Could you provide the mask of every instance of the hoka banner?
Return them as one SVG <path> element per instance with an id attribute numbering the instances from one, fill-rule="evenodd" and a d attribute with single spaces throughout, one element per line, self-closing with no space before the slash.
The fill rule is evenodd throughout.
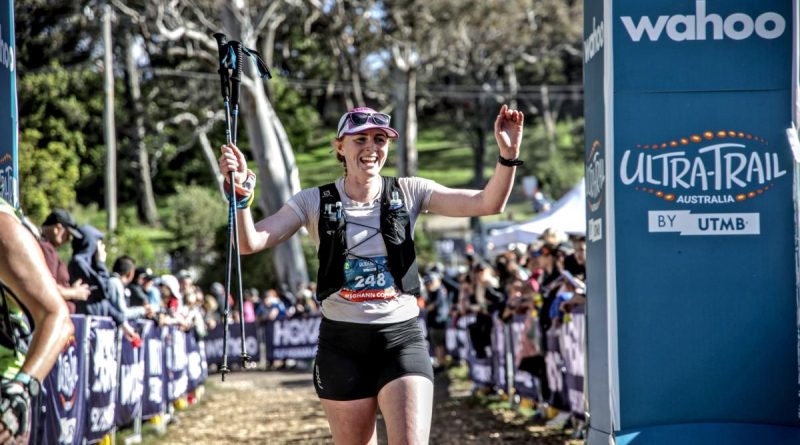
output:
<path id="1" fill-rule="evenodd" d="M 794 2 L 787 0 L 586 0 L 584 27 L 584 65 L 586 96 L 587 245 L 589 266 L 587 315 L 590 445 L 609 443 L 611 435 L 618 445 L 800 443 L 800 390 L 798 370 L 798 309 L 796 280 L 793 162 L 785 131 L 792 124 L 792 61 Z M 564 383 L 569 390 L 581 382 L 575 368 Z M 570 394 L 572 408 L 580 401 Z"/>
<path id="2" fill-rule="evenodd" d="M 313 359 L 316 355 L 321 317 L 311 317 L 307 318 L 295 318 L 284 320 L 278 320 L 266 323 L 264 327 L 265 342 L 267 349 L 267 356 L 269 360 L 297 359 Z"/>
<path id="3" fill-rule="evenodd" d="M 219 367 L 223 360 L 223 326 L 220 324 L 210 331 L 204 340 L 206 357 L 207 363 L 215 368 Z M 238 366 L 241 362 L 241 332 L 238 324 L 233 324 L 229 326 L 228 333 L 227 353 L 229 366 Z M 247 349 L 247 353 L 251 356 L 252 361 L 258 363 L 260 360 L 260 351 L 257 325 L 254 323 L 245 323 L 245 340 Z"/>
<path id="4" fill-rule="evenodd" d="M 19 207 L 18 168 L 17 137 L 16 61 L 16 48 L 14 34 L 14 10 L 13 1 L 8 0 L 0 2 L 0 196 L 15 207 Z"/>

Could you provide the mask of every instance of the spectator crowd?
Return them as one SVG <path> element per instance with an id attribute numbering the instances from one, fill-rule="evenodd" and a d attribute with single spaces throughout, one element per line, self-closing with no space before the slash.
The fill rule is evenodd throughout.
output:
<path id="1" fill-rule="evenodd" d="M 269 289 L 262 292 L 254 288 L 244 290 L 242 314 L 232 295 L 227 295 L 221 282 L 212 283 L 206 291 L 195 283 L 191 272 L 184 270 L 171 274 L 156 275 L 151 268 L 138 266 L 135 259 L 127 255 L 122 255 L 114 259 L 109 270 L 104 234 L 93 226 L 86 224 L 79 225 L 70 213 L 62 209 L 55 209 L 47 216 L 40 229 L 28 227 L 38 231 L 39 241 L 48 266 L 57 283 L 60 294 L 66 300 L 71 313 L 111 317 L 128 340 L 136 344 L 142 341 L 130 321 L 143 318 L 154 320 L 159 326 L 173 325 L 202 339 L 212 329 L 222 322 L 227 297 L 231 323 L 238 323 L 241 318 L 247 323 L 262 322 L 317 315 L 319 309 L 314 298 L 315 288 L 313 282 L 294 292 L 284 286 L 281 290 Z M 58 250 L 71 242 L 72 253 L 67 265 L 61 259 Z"/>
<path id="2" fill-rule="evenodd" d="M 425 322 L 435 373 L 454 363 L 446 348 L 448 329 L 457 326 L 462 318 L 470 321 L 466 328 L 477 359 L 491 355 L 492 330 L 497 320 L 508 325 L 515 316 L 523 315 L 525 320 L 524 334 L 515 346 L 514 363 L 516 369 L 528 372 L 539 381 L 540 395 L 535 403 L 542 416 L 550 420 L 569 410 L 568 403 L 549 387 L 546 359 L 548 348 L 547 333 L 569 321 L 571 312 L 586 303 L 586 242 L 583 236 L 569 236 L 549 228 L 537 241 L 529 245 L 515 244 L 491 260 L 467 253 L 464 265 L 448 268 L 440 263 L 431 264 L 422 275 L 422 292 L 418 299 L 421 315 Z M 313 282 L 293 291 L 284 285 L 279 289 L 244 289 L 242 313 L 232 295 L 226 295 L 223 284 L 216 282 L 204 289 L 197 285 L 189 271 L 158 275 L 150 268 L 138 265 L 135 259 L 127 255 L 114 258 L 110 268 L 102 232 L 88 224 L 78 225 L 71 213 L 55 208 L 37 231 L 46 262 L 71 313 L 111 317 L 127 339 L 135 345 L 142 341 L 130 321 L 142 318 L 154 320 L 160 326 L 173 325 L 202 339 L 223 320 L 226 298 L 230 312 L 230 322 L 261 323 L 320 315 Z M 72 250 L 70 260 L 65 264 L 57 252 L 70 242 Z M 287 365 L 285 361 L 277 360 L 267 365 L 278 369 Z"/>
<path id="3" fill-rule="evenodd" d="M 447 354 L 445 334 L 448 328 L 455 328 L 461 319 L 470 320 L 466 328 L 477 358 L 482 359 L 492 354 L 492 331 L 497 320 L 508 325 L 516 315 L 524 315 L 525 325 L 517 345 L 513 345 L 515 368 L 529 373 L 537 379 L 541 392 L 535 404 L 541 416 L 549 420 L 557 417 L 562 421 L 568 419 L 569 404 L 559 392 L 551 390 L 546 361 L 548 350 L 547 333 L 555 334 L 561 325 L 570 321 L 571 313 L 586 304 L 586 236 L 569 236 L 555 229 L 549 229 L 530 245 L 512 244 L 507 251 L 489 260 L 470 254 L 466 255 L 466 265 L 448 269 L 441 264 L 430 265 L 423 276 L 424 292 L 420 299 L 420 305 L 424 310 L 436 371 L 440 370 L 451 362 Z"/>

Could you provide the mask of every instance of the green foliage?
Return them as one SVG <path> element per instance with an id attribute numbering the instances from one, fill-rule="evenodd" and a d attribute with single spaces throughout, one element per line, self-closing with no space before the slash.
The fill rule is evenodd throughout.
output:
<path id="1" fill-rule="evenodd" d="M 150 267 L 156 270 L 164 270 L 166 266 L 166 261 L 169 255 L 167 250 L 168 242 L 171 238 L 171 232 L 150 228 L 145 226 L 121 225 L 117 231 L 109 237 L 109 262 L 122 255 L 129 255 L 135 260 L 138 266 Z"/>
<path id="2" fill-rule="evenodd" d="M 437 261 L 436 251 L 432 236 L 424 230 L 417 227 L 414 233 L 414 241 L 417 258 L 417 264 L 422 265 L 432 263 Z"/>
<path id="3" fill-rule="evenodd" d="M 71 212 L 79 224 L 89 224 L 106 233 L 108 260 L 109 265 L 118 257 L 122 255 L 129 255 L 136 261 L 137 265 L 150 267 L 158 271 L 167 271 L 167 261 L 173 237 L 172 233 L 163 229 L 156 229 L 138 224 L 136 220 L 136 208 L 132 204 L 118 208 L 118 226 L 115 233 L 107 233 L 107 212 L 103 209 L 99 209 L 96 203 L 85 206 L 76 206 Z M 59 253 L 65 262 L 69 260 L 70 249 L 61 249 Z"/>
<path id="4" fill-rule="evenodd" d="M 273 255 L 267 251 L 249 255 L 244 255 L 240 257 L 242 272 L 243 289 L 254 288 L 261 290 L 274 287 L 278 284 L 274 278 L 273 272 Z M 198 282 L 202 286 L 208 286 L 214 282 L 224 283 L 226 273 L 228 228 L 226 223 L 215 229 L 213 236 L 214 243 L 213 254 L 208 255 L 209 262 Z M 232 274 L 232 289 L 236 284 L 236 277 Z M 258 216 L 254 215 L 254 219 L 259 220 Z M 225 218 L 221 221 L 225 223 Z"/>
<path id="5" fill-rule="evenodd" d="M 279 117 L 287 133 L 290 142 L 293 148 L 300 149 L 307 147 L 320 124 L 320 116 L 314 108 L 308 105 L 302 96 L 294 89 L 288 87 L 285 80 L 281 78 L 274 78 L 270 80 L 270 85 L 274 94 L 274 98 L 272 102 Z"/>
<path id="6" fill-rule="evenodd" d="M 67 70 L 55 64 L 46 70 L 20 76 L 18 84 L 20 137 L 19 144 L 20 186 L 22 206 L 34 221 L 40 222 L 53 207 L 72 208 L 76 199 L 75 190 L 80 178 L 80 157 L 85 156 L 96 139 L 92 139 L 92 130 L 96 128 L 97 116 L 102 115 L 102 101 L 92 93 L 92 86 L 97 87 L 99 75 L 87 69 Z"/>
<path id="7" fill-rule="evenodd" d="M 166 207 L 162 220 L 165 226 L 173 235 L 172 249 L 195 265 L 203 265 L 208 263 L 207 257 L 214 252 L 214 232 L 226 223 L 227 205 L 206 187 L 194 186 L 178 186 L 177 193 L 166 199 Z"/>
<path id="8" fill-rule="evenodd" d="M 548 146 L 548 140 L 543 124 L 526 128 L 521 156 L 526 162 L 518 172 L 517 176 L 533 175 L 538 178 L 544 192 L 554 198 L 558 198 L 573 187 L 584 176 L 583 118 L 560 120 L 556 126 L 556 143 L 555 151 L 551 152 Z"/>

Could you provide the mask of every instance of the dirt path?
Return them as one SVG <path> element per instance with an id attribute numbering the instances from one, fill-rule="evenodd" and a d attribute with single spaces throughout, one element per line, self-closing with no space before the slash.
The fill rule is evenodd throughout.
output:
<path id="1" fill-rule="evenodd" d="M 167 435 L 151 442 L 165 445 L 278 444 L 332 444 L 327 423 L 317 398 L 308 372 L 236 372 L 228 375 L 223 384 L 217 375 L 211 375 L 205 396 L 199 404 L 177 414 L 179 422 L 169 426 Z M 465 382 L 453 382 L 443 373 L 437 377 L 431 444 L 494 444 L 577 445 L 582 442 L 569 441 L 565 434 L 532 424 L 511 412 L 497 413 L 469 403 L 469 384 Z M 385 431 L 379 421 L 379 443 L 386 444 Z"/>

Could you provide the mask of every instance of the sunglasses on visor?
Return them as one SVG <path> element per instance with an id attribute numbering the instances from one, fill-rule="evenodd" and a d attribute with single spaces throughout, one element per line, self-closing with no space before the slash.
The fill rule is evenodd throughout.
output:
<path id="1" fill-rule="evenodd" d="M 381 126 L 388 126 L 391 118 L 388 114 L 382 113 L 350 112 L 342 123 L 341 127 L 338 129 L 337 134 L 340 134 L 347 125 L 348 120 L 355 126 L 363 125 L 368 122 Z"/>

